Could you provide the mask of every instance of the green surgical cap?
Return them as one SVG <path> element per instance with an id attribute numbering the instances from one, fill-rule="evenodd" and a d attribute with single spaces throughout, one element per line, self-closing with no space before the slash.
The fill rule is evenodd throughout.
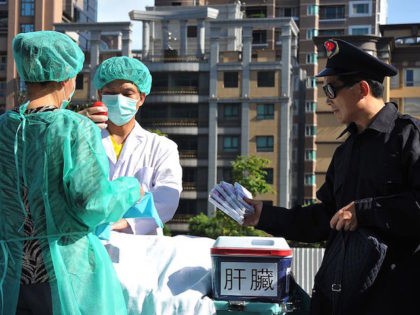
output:
<path id="1" fill-rule="evenodd" d="M 100 64 L 96 71 L 93 83 L 97 89 L 102 89 L 107 84 L 115 80 L 126 80 L 132 82 L 136 85 L 140 92 L 144 93 L 147 95 L 150 93 L 152 78 L 148 68 L 140 61 L 136 59 L 123 56 L 119 57 L 114 57 L 107 59 Z"/>
<path id="2" fill-rule="evenodd" d="M 13 40 L 13 53 L 17 68 L 20 78 L 27 82 L 41 82 L 50 81 L 61 82 L 74 77 L 80 72 L 83 66 L 84 58 L 83 52 L 71 38 L 65 34 L 53 31 L 36 31 L 38 32 L 20 33 Z"/>

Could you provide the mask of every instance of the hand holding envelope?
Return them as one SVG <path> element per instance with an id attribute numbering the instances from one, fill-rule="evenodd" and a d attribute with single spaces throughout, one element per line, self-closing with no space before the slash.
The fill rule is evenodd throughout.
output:
<path id="1" fill-rule="evenodd" d="M 219 209 L 236 221 L 240 224 L 242 224 L 244 219 L 244 214 L 254 213 L 254 208 L 250 205 L 246 203 L 243 199 L 245 197 L 252 199 L 252 194 L 243 186 L 236 182 L 232 184 L 222 181 L 220 183 L 214 186 L 210 192 L 209 197 L 209 201 Z"/>

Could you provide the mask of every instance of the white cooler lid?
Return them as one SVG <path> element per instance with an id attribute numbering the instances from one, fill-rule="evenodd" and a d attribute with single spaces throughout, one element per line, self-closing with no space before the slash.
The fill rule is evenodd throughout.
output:
<path id="1" fill-rule="evenodd" d="M 242 236 L 219 236 L 215 242 L 211 250 L 211 255 L 234 255 L 257 256 L 280 256 L 284 257 L 292 255 L 292 251 L 284 238 L 280 237 L 264 237 Z"/>

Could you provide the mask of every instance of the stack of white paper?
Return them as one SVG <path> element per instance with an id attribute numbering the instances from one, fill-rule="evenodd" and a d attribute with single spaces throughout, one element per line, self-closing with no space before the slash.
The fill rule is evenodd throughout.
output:
<path id="1" fill-rule="evenodd" d="M 223 181 L 219 182 L 221 183 L 215 185 L 210 192 L 209 197 L 209 201 L 219 209 L 225 213 L 236 221 L 240 224 L 242 224 L 244 219 L 244 214 L 249 214 L 254 212 L 254 208 L 243 200 L 244 196 L 251 199 L 252 195 L 246 188 L 235 182 L 234 185 Z"/>

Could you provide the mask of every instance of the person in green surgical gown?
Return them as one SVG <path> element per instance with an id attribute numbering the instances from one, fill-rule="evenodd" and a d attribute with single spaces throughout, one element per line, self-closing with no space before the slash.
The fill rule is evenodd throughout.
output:
<path id="1" fill-rule="evenodd" d="M 75 89 L 75 76 L 83 68 L 84 56 L 81 49 L 66 35 L 52 30 L 18 34 L 13 41 L 13 52 L 20 79 L 26 82 L 29 101 L 19 107 L 0 115 L 0 314 L 123 314 L 127 312 L 121 287 L 106 251 L 97 237 L 92 233 L 99 224 L 118 221 L 126 211 L 140 199 L 140 187 L 136 178 L 121 177 L 113 181 L 108 180 L 109 165 L 101 140 L 99 128 L 86 117 L 65 109 Z"/>

